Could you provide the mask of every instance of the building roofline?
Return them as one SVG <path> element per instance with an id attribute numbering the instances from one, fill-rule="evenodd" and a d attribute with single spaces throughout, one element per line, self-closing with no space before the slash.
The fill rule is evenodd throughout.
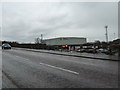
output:
<path id="1" fill-rule="evenodd" d="M 56 38 L 44 39 L 45 40 L 49 40 L 58 39 L 67 38 L 72 39 L 70 38 L 77 39 L 87 39 L 83 37 L 58 37 Z"/>

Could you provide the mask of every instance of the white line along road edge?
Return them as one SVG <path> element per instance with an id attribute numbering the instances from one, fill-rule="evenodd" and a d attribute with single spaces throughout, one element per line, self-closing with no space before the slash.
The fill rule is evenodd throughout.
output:
<path id="1" fill-rule="evenodd" d="M 54 66 L 48 64 L 42 63 L 39 64 L 42 65 L 50 67 L 61 70 L 71 73 L 79 75 L 78 74 L 80 73 L 66 69 Z"/>

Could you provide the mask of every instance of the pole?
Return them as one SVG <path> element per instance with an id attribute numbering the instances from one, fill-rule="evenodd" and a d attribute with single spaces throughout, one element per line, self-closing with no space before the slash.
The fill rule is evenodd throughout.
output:
<path id="1" fill-rule="evenodd" d="M 42 42 L 43 40 L 43 34 L 41 34 L 41 43 L 44 43 Z"/>
<path id="2" fill-rule="evenodd" d="M 115 32 L 114 34 L 114 41 L 115 39 Z"/>
<path id="3" fill-rule="evenodd" d="M 107 30 L 108 26 L 105 26 L 106 30 L 106 35 L 105 33 L 106 37 L 106 42 L 108 42 L 108 31 Z"/>

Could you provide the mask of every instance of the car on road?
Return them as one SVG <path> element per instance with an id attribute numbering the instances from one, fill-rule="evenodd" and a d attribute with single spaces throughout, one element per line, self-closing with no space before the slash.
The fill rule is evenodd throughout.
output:
<path id="1" fill-rule="evenodd" d="M 2 49 L 11 49 L 11 47 L 8 43 L 4 43 L 3 45 L 2 43 Z"/>

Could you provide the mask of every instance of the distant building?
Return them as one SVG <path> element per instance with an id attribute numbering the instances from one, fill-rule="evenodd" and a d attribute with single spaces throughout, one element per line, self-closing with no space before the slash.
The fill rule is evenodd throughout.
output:
<path id="1" fill-rule="evenodd" d="M 115 39 L 117 40 L 114 40 L 110 43 L 115 44 L 120 44 L 120 39 Z"/>
<path id="2" fill-rule="evenodd" d="M 44 43 L 47 45 L 78 45 L 83 44 L 87 42 L 86 39 L 86 38 L 72 37 L 59 37 L 61 38 L 56 38 L 48 39 L 44 40 Z"/>
<path id="3" fill-rule="evenodd" d="M 82 44 L 85 44 L 87 42 L 86 38 L 74 37 L 59 37 L 61 38 L 56 38 L 48 39 L 44 40 L 44 42 L 46 45 L 57 46 L 65 47 L 69 49 L 70 51 L 72 47 L 72 49 L 79 48 L 80 48 L 81 43 Z"/>

